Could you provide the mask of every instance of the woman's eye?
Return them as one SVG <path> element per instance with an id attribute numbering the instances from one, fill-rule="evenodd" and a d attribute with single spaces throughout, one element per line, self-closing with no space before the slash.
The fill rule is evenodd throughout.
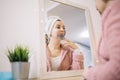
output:
<path id="1" fill-rule="evenodd" d="M 58 26 L 55 28 L 60 29 L 60 27 Z"/>

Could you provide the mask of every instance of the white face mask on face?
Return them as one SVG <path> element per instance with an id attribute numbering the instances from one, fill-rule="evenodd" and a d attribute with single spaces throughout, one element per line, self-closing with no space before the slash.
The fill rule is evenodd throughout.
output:
<path id="1" fill-rule="evenodd" d="M 62 40 L 64 39 L 64 35 L 57 35 L 58 38 Z"/>

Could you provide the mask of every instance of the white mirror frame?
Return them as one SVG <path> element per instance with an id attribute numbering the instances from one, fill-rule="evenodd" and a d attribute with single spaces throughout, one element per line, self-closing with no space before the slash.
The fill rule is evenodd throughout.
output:
<path id="1" fill-rule="evenodd" d="M 42 7 L 40 15 L 43 15 L 44 13 L 44 16 L 41 16 L 40 19 L 40 47 L 42 51 L 39 52 L 42 52 L 38 55 L 40 56 L 37 56 L 38 60 L 37 58 L 38 62 L 37 61 L 38 65 L 38 72 L 39 70 L 38 74 L 40 79 L 49 79 L 58 78 L 67 77 L 82 76 L 82 74 L 83 70 L 76 70 L 64 71 L 48 72 L 47 73 L 46 60 L 46 48 L 45 44 L 46 46 L 45 39 L 44 31 L 45 25 L 45 9 L 46 8 Z M 96 46 L 95 38 L 94 34 L 93 27 L 90 15 L 90 11 L 89 10 L 86 6 L 80 5 L 76 3 L 72 2 L 72 0 L 51 0 L 54 1 L 68 5 L 82 9 L 86 10 L 85 11 L 85 15 L 87 19 L 86 20 L 89 30 L 90 38 L 90 43 L 91 47 L 92 57 L 94 61 L 94 65 L 95 63 L 95 57 L 93 53 L 94 53 L 96 49 L 95 50 Z M 44 6 L 44 0 L 39 0 L 42 4 L 43 2 L 42 6 Z"/>

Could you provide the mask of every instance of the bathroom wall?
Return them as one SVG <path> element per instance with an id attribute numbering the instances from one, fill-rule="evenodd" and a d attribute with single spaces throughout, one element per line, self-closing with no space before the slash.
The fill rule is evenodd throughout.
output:
<path id="1" fill-rule="evenodd" d="M 11 49 L 15 47 L 15 46 L 21 44 L 19 45 L 24 45 L 28 47 L 30 51 L 30 60 L 29 60 L 31 63 L 30 73 L 30 77 L 37 77 L 37 64 L 36 55 L 40 53 L 40 48 L 39 44 L 40 44 L 39 32 L 40 28 L 39 21 L 39 0 L 0 0 L 0 72 L 10 72 L 11 70 L 11 66 L 9 61 L 7 57 L 6 56 L 8 47 L 10 49 Z"/>

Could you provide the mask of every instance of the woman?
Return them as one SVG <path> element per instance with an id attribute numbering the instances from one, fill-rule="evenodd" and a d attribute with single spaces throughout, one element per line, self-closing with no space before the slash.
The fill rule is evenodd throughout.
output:
<path id="1" fill-rule="evenodd" d="M 47 71 L 55 71 L 70 70 L 74 70 L 83 69 L 83 65 L 85 64 L 83 64 L 84 58 L 83 60 L 83 55 L 78 48 L 74 43 L 66 39 L 64 38 L 66 37 L 64 37 L 66 33 L 65 26 L 61 19 L 60 18 L 55 16 L 51 16 L 51 18 L 50 16 L 47 22 L 46 32 L 46 36 L 47 50 L 46 49 L 47 53 L 46 51 L 47 55 Z"/>
<path id="2" fill-rule="evenodd" d="M 102 15 L 102 33 L 98 48 L 98 53 L 99 65 L 94 66 L 96 67 L 90 68 L 85 70 L 84 75 L 87 79 L 88 80 L 120 80 L 120 0 L 96 0 L 96 5 L 98 10 Z"/>

